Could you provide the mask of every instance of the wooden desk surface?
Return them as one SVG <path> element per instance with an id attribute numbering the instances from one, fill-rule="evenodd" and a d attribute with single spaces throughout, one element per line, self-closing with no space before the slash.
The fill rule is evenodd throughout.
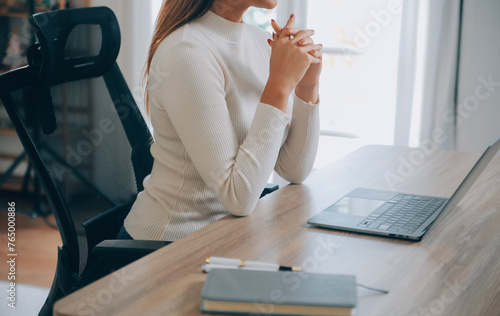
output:
<path id="1" fill-rule="evenodd" d="M 54 315 L 200 315 L 200 295 L 206 276 L 199 269 L 207 256 L 220 256 L 300 266 L 310 272 L 355 274 L 359 283 L 389 290 L 386 295 L 358 288 L 358 315 L 500 315 L 500 158 L 496 157 L 454 212 L 450 213 L 446 222 L 440 220 L 420 242 L 403 241 L 308 227 L 306 220 L 326 207 L 355 187 L 398 190 L 404 192 L 449 197 L 479 156 L 473 154 L 439 151 L 424 155 L 415 149 L 380 146 L 366 146 L 333 164 L 313 173 L 304 184 L 287 186 L 260 200 L 253 214 L 245 218 L 226 217 L 66 297 L 55 304 Z"/>

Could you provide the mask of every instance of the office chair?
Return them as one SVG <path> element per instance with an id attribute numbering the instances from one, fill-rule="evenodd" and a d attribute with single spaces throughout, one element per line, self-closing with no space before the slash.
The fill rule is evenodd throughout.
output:
<path id="1" fill-rule="evenodd" d="M 36 31 L 38 42 L 27 50 L 29 65 L 0 75 L 0 98 L 7 111 L 28 156 L 35 169 L 56 220 L 63 244 L 58 249 L 58 259 L 55 277 L 48 297 L 39 315 L 51 315 L 54 302 L 75 290 L 169 243 L 168 242 L 125 240 L 115 239 L 139 191 L 143 190 L 142 181 L 151 171 L 153 160 L 149 150 L 152 138 L 116 62 L 120 46 L 120 31 L 116 17 L 110 9 L 103 7 L 94 7 L 48 12 L 35 15 L 29 20 Z"/>

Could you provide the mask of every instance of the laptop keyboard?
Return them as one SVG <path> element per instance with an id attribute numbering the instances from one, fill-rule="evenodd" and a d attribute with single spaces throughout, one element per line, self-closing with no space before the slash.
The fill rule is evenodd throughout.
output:
<path id="1" fill-rule="evenodd" d="M 440 207 L 448 200 L 441 198 L 436 198 L 424 196 L 418 196 L 406 194 L 398 194 L 389 201 L 381 206 L 361 222 L 357 227 L 376 229 L 394 233 L 405 234 L 411 234 L 417 229 Z"/>

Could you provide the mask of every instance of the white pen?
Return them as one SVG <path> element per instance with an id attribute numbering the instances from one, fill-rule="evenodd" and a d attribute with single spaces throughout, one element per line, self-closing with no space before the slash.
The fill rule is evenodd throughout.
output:
<path id="1" fill-rule="evenodd" d="M 202 271 L 207 273 L 214 269 L 233 269 L 250 270 L 269 271 L 273 271 L 273 269 L 257 268 L 248 267 L 244 266 L 224 265 L 210 264 L 209 264 L 203 264 L 202 267 Z"/>
<path id="2" fill-rule="evenodd" d="M 283 271 L 291 271 L 298 272 L 303 271 L 298 267 L 292 267 L 282 266 L 277 264 L 261 262 L 253 261 L 246 261 L 238 259 L 217 257 L 210 257 L 206 259 L 207 266 L 212 265 L 219 267 L 223 267 L 240 268 L 258 270 Z"/>
<path id="3" fill-rule="evenodd" d="M 209 257 L 206 259 L 206 263 L 208 264 L 223 265 L 235 266 L 235 267 L 244 265 L 244 261 L 242 260 L 230 258 L 216 257 Z"/>

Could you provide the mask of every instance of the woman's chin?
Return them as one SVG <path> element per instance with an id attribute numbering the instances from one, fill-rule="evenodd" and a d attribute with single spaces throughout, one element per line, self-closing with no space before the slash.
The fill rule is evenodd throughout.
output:
<path id="1" fill-rule="evenodd" d="M 278 0 L 258 0 L 254 1 L 254 6 L 259 8 L 268 9 L 273 9 L 277 6 Z"/>

